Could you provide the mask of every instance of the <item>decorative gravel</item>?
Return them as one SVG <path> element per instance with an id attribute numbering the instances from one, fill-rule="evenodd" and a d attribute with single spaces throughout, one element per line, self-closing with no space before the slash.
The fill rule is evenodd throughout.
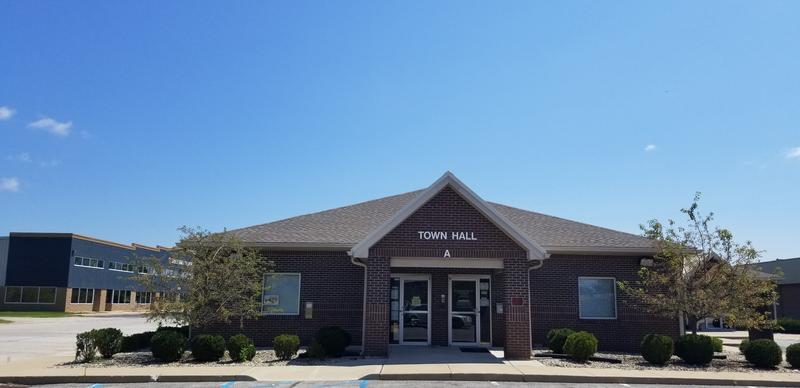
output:
<path id="1" fill-rule="evenodd" d="M 739 352 L 725 352 L 716 354 L 726 355 L 727 359 L 714 359 L 708 366 L 697 366 L 686 364 L 679 358 L 675 356 L 664 366 L 657 366 L 649 363 L 639 355 L 619 352 L 597 352 L 595 356 L 621 360 L 621 364 L 597 361 L 590 361 L 586 363 L 580 363 L 567 359 L 561 359 L 546 357 L 535 357 L 535 360 L 547 366 L 577 368 L 605 368 L 635 370 L 653 370 L 686 371 L 733 372 L 754 372 L 752 371 L 779 373 L 800 373 L 800 370 L 792 369 L 788 363 L 784 362 L 776 368 L 770 369 L 760 369 L 747 362 Z M 550 351 L 545 349 L 533 350 L 534 355 Z"/>
<path id="2" fill-rule="evenodd" d="M 55 365 L 56 368 L 77 368 L 90 367 L 95 368 L 118 367 L 212 367 L 235 366 L 272 366 L 295 365 L 327 365 L 361 358 L 356 356 L 322 360 L 318 359 L 298 358 L 296 357 L 290 360 L 279 360 L 273 350 L 257 350 L 255 357 L 252 361 L 237 363 L 232 361 L 226 352 L 225 356 L 217 362 L 200 362 L 193 359 L 190 352 L 186 352 L 180 361 L 165 363 L 155 359 L 150 351 L 123 353 L 116 354 L 110 359 L 98 358 L 89 363 L 69 362 Z M 300 350 L 299 355 L 305 352 Z"/>

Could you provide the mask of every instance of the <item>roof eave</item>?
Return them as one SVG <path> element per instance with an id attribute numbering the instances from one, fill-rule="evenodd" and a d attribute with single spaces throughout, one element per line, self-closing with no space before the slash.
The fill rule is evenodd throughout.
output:
<path id="1" fill-rule="evenodd" d="M 561 254 L 599 255 L 603 255 L 646 256 L 652 256 L 658 253 L 658 249 L 646 247 L 608 247 L 586 246 L 545 246 L 548 255 Z"/>

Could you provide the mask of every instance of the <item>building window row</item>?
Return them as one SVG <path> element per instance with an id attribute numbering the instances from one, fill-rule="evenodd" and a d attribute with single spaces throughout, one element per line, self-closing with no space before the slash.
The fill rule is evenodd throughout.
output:
<path id="1" fill-rule="evenodd" d="M 74 260 L 74 265 L 84 267 L 97 268 L 101 269 L 104 268 L 104 261 L 96 259 L 76 256 Z"/>
<path id="2" fill-rule="evenodd" d="M 106 303 L 119 304 L 129 304 L 131 300 L 131 291 L 127 290 L 108 290 L 106 296 Z"/>
<path id="3" fill-rule="evenodd" d="M 154 297 L 154 293 L 152 292 L 137 292 L 135 296 L 136 303 L 139 304 L 148 304 L 152 303 Z"/>
<path id="4" fill-rule="evenodd" d="M 125 272 L 133 273 L 134 271 L 134 265 L 128 263 L 124 263 L 111 261 L 110 263 L 109 261 L 108 269 L 111 270 Z"/>
<path id="5" fill-rule="evenodd" d="M 72 288 L 71 303 L 76 304 L 93 304 L 94 300 L 95 289 L 79 288 Z"/>
<path id="6" fill-rule="evenodd" d="M 5 289 L 5 303 L 47 304 L 54 304 L 56 297 L 56 287 L 30 287 L 8 286 Z"/>

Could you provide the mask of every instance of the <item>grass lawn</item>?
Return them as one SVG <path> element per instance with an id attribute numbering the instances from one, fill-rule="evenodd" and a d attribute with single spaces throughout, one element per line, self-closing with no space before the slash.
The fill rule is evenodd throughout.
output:
<path id="1" fill-rule="evenodd" d="M 5 324 L 12 323 L 12 321 L 11 321 L 0 319 L 0 324 Z"/>
<path id="2" fill-rule="evenodd" d="M 0 311 L 0 317 L 9 317 L 32 318 L 54 318 L 72 316 L 77 315 L 74 313 L 63 312 L 57 311 Z M 0 322 L 1 324 L 6 322 Z"/>

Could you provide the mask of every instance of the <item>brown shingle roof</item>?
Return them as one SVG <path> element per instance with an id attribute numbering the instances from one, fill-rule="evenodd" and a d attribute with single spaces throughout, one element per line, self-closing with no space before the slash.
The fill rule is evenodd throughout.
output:
<path id="1" fill-rule="evenodd" d="M 255 244 L 283 246 L 336 247 L 349 248 L 360 242 L 372 231 L 389 219 L 424 189 L 347 206 L 249 227 L 227 231 L 247 243 Z M 531 239 L 552 253 L 578 251 L 650 251 L 653 247 L 652 242 L 644 237 L 503 205 L 494 203 L 489 203 Z"/>

